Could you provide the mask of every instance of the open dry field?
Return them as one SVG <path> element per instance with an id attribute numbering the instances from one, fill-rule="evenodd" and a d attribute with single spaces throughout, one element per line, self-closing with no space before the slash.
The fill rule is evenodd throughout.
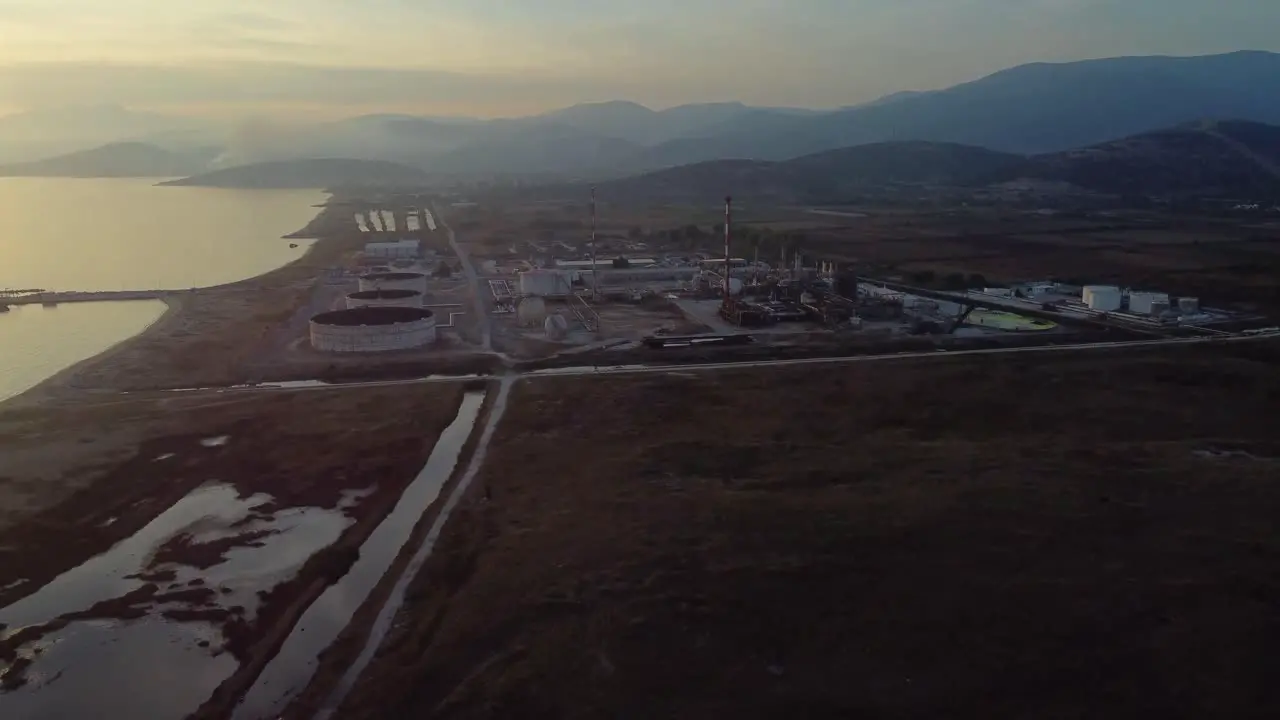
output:
<path id="1" fill-rule="evenodd" d="M 1280 636 L 1280 483 L 1280 449 L 1270 419 L 1280 402 L 1280 349 L 1274 345 L 1229 349 L 935 360 L 868 366 L 618 378 L 521 381 L 473 491 L 450 522 L 383 648 L 339 714 L 342 718 L 1073 717 L 1276 717 L 1280 699 L 1270 668 Z"/>

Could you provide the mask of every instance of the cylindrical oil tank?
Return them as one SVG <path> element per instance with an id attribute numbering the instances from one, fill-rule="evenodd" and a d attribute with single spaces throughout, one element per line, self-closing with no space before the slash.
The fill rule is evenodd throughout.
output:
<path id="1" fill-rule="evenodd" d="M 1178 308 L 1181 313 L 1189 315 L 1200 313 L 1200 306 L 1199 299 L 1195 297 L 1181 297 L 1178 301 Z"/>
<path id="2" fill-rule="evenodd" d="M 412 290 L 417 291 L 425 296 L 427 291 L 427 279 L 424 274 L 413 272 L 388 272 L 384 273 L 372 273 L 364 275 L 359 278 L 359 291 L 386 290 Z"/>
<path id="3" fill-rule="evenodd" d="M 1136 314 L 1153 314 L 1153 305 L 1157 303 L 1164 303 L 1167 309 L 1169 299 L 1168 295 L 1163 293 L 1147 292 L 1132 292 L 1129 297 L 1129 311 Z"/>
<path id="4" fill-rule="evenodd" d="M 387 289 L 351 292 L 346 297 L 346 308 L 351 309 L 372 306 L 405 307 L 421 307 L 423 303 L 423 294 L 416 290 Z"/>
<path id="5" fill-rule="evenodd" d="M 568 323 L 564 316 L 556 314 L 545 317 L 544 326 L 544 330 L 548 339 L 557 341 L 562 340 L 568 335 Z"/>
<path id="6" fill-rule="evenodd" d="M 310 336 L 312 347 L 318 351 L 347 353 L 396 351 L 420 348 L 436 342 L 436 321 L 433 312 L 423 308 L 373 306 L 328 312 L 314 316 L 310 322 Z"/>
<path id="7" fill-rule="evenodd" d="M 553 297 L 567 294 L 569 284 L 567 278 L 559 271 L 547 269 L 536 269 L 519 273 L 519 290 L 521 295 L 543 297 Z"/>
<path id="8" fill-rule="evenodd" d="M 542 297 L 536 296 L 529 296 L 521 299 L 517 306 L 517 319 L 520 325 L 526 327 L 534 327 L 541 326 L 547 318 L 547 311 L 546 304 Z"/>
<path id="9" fill-rule="evenodd" d="M 1122 304 L 1122 293 L 1118 287 L 1112 286 L 1091 285 L 1083 287 L 1082 296 L 1082 301 L 1091 309 L 1102 312 L 1108 312 L 1119 310 Z"/>

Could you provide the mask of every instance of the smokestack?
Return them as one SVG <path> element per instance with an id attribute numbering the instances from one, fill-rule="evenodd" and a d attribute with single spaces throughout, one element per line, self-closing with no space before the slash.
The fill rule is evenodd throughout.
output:
<path id="1" fill-rule="evenodd" d="M 729 287 L 730 273 L 730 250 L 731 228 L 731 206 L 732 200 L 731 196 L 725 196 L 724 248 L 723 289 L 724 304 L 728 307 L 730 300 L 730 291 Z"/>
<path id="2" fill-rule="evenodd" d="M 598 268 L 596 264 L 596 250 L 597 230 L 596 207 L 596 188 L 592 187 L 590 193 L 591 235 L 592 286 L 592 299 L 596 301 L 598 294 Z"/>

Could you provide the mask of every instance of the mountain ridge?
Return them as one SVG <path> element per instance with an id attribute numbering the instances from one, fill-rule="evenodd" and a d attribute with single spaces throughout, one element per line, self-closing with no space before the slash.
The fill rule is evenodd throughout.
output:
<path id="1" fill-rule="evenodd" d="M 309 159 L 262 162 L 232 167 L 161 183 L 164 186 L 189 186 L 258 189 L 327 189 L 341 187 L 405 186 L 418 185 L 428 180 L 427 174 L 419 169 L 388 161 L 342 158 L 313 158 Z"/>
<path id="2" fill-rule="evenodd" d="M 106 178 L 149 177 L 179 177 L 206 170 L 211 158 L 210 154 L 182 153 L 170 151 L 151 144 L 139 142 L 116 142 L 85 150 L 73 152 L 41 160 L 0 166 L 0 176 Z"/>

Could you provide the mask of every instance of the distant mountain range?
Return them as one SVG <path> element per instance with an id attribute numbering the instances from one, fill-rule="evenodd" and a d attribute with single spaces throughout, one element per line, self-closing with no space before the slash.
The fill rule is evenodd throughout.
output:
<path id="1" fill-rule="evenodd" d="M 875 143 L 817 153 L 785 161 L 713 160 L 598 184 L 597 191 L 601 198 L 623 201 L 715 203 L 725 195 L 787 203 L 838 202 L 873 188 L 897 185 L 975 188 L 1030 181 L 1052 184 L 1077 191 L 1114 195 L 1280 198 L 1280 127 L 1240 121 L 1194 123 L 1067 151 L 1027 156 L 961 144 L 914 141 Z M 557 190 L 585 193 L 581 187 Z"/>
<path id="2" fill-rule="evenodd" d="M 1027 64 L 943 90 L 896 93 L 869 103 L 827 111 L 746 106 L 738 103 L 693 104 L 658 111 L 623 101 L 584 104 L 531 117 L 491 120 L 378 114 L 263 133 L 251 129 L 223 133 L 220 166 L 317 158 L 344 158 L 396 162 L 442 177 L 483 178 L 497 175 L 602 180 L 703 161 L 725 159 L 783 161 L 834 149 L 876 143 L 916 141 L 970 145 L 1018 155 L 1061 152 L 1206 119 L 1280 124 L 1280 54 L 1249 51 L 1198 57 L 1126 57 L 1057 64 Z M 52 137 L 147 142 L 170 151 L 185 152 L 209 145 L 212 130 L 187 119 L 170 119 L 110 107 L 55 117 L 49 112 L 0 119 L 0 149 L 43 132 L 43 143 Z M 65 125 L 75 130 L 55 133 L 50 129 Z"/>
<path id="3" fill-rule="evenodd" d="M 191 177 L 160 183 L 167 186 L 191 186 L 260 189 L 324 189 L 342 187 L 412 186 L 421 184 L 429 178 L 419 169 L 385 161 L 350 159 L 306 159 L 289 161 L 276 161 L 252 164 L 219 170 Z"/>
<path id="4" fill-rule="evenodd" d="M 136 111 L 113 105 L 63 107 L 37 110 L 0 117 L 0 162 L 9 164 L 34 161 L 115 143 L 142 142 L 177 151 L 199 151 L 223 141 L 222 135 L 214 125 L 197 119 Z"/>
<path id="5" fill-rule="evenodd" d="M 117 177 L 181 177 L 206 170 L 218 151 L 212 148 L 204 151 L 180 152 L 166 150 L 151 144 L 136 142 L 111 143 L 91 150 L 75 152 L 37 161 L 0 166 L 0 176 Z"/>

